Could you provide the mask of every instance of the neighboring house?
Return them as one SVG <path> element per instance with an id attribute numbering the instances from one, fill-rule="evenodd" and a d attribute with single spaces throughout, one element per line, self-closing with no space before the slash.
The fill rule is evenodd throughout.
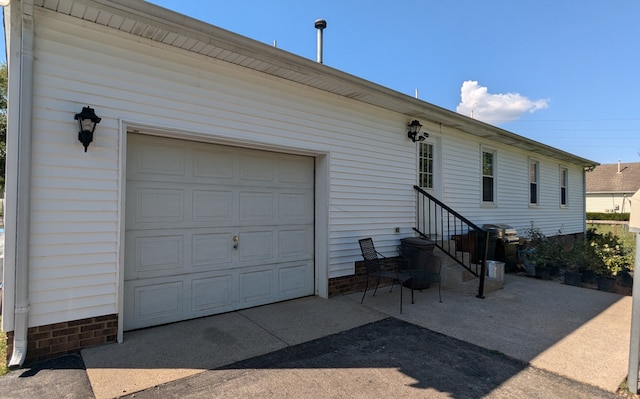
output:
<path id="1" fill-rule="evenodd" d="M 591 171 L 586 174 L 586 212 L 626 213 L 630 212 L 630 199 L 640 188 L 640 162 L 630 163 L 623 163 L 619 162 L 616 164 L 606 164 L 597 166 Z"/>
<path id="2" fill-rule="evenodd" d="M 360 254 L 358 238 L 372 236 L 380 252 L 393 256 L 402 237 L 413 236 L 417 210 L 416 183 L 476 224 L 506 223 L 520 230 L 534 221 L 546 234 L 584 232 L 584 172 L 596 163 L 386 88 L 313 61 L 141 1 L 123 0 L 14 0 L 4 9 L 9 73 L 9 92 L 5 226 L 6 240 L 2 329 L 8 333 L 14 364 L 106 342 L 122 341 L 124 331 L 311 295 L 326 297 L 336 293 L 334 283 L 353 277 Z M 89 105 L 101 119 L 86 152 L 79 140 L 75 116 Z M 430 137 L 416 144 L 407 136 L 407 125 L 417 119 Z"/>

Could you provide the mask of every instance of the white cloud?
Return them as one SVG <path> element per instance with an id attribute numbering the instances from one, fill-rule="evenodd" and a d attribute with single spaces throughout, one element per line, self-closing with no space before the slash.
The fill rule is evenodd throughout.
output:
<path id="1" fill-rule="evenodd" d="M 489 93 L 487 87 L 480 86 L 477 81 L 466 81 L 462 83 L 461 92 L 461 101 L 456 110 L 459 113 L 486 122 L 494 124 L 516 120 L 522 115 L 527 112 L 531 113 L 548 107 L 548 100 L 539 100 L 533 101 L 518 93 L 494 94 Z"/>

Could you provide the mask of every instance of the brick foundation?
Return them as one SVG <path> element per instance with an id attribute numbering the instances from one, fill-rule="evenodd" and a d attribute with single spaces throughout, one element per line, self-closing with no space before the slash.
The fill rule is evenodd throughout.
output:
<path id="1" fill-rule="evenodd" d="M 365 287 L 366 277 L 364 270 L 364 261 L 357 261 L 355 264 L 355 274 L 352 275 L 334 278 L 330 278 L 328 282 L 328 291 L 329 297 L 363 291 Z"/>
<path id="2" fill-rule="evenodd" d="M 116 314 L 108 315 L 29 328 L 27 336 L 27 353 L 25 363 L 31 363 L 78 351 L 87 348 L 116 341 L 118 318 Z M 7 332 L 7 363 L 13 353 L 13 344 L 14 332 Z"/>
<path id="3" fill-rule="evenodd" d="M 365 271 L 364 261 L 355 261 L 355 274 L 352 275 L 329 279 L 328 284 L 328 293 L 329 297 L 364 291 L 366 284 L 366 279 L 367 279 Z M 390 281 L 381 280 L 381 286 L 389 285 Z"/>

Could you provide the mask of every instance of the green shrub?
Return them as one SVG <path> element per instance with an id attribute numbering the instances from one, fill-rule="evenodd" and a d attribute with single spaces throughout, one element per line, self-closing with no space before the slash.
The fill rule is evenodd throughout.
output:
<path id="1" fill-rule="evenodd" d="M 562 232 L 560 228 L 557 236 L 550 237 L 546 237 L 539 228 L 535 226 L 532 220 L 530 225 L 525 228 L 523 232 L 527 243 L 527 252 L 528 257 L 535 265 L 540 267 L 551 266 L 566 267 L 568 261 L 567 256 L 567 252 L 564 248 L 561 238 Z"/>
<path id="2" fill-rule="evenodd" d="M 595 220 L 618 221 L 629 221 L 630 213 L 616 213 L 594 212 L 586 212 L 586 220 Z"/>
<path id="3" fill-rule="evenodd" d="M 588 228 L 585 236 L 572 243 L 570 251 L 563 245 L 562 230 L 558 230 L 558 235 L 553 237 L 547 237 L 531 222 L 530 226 L 526 227 L 523 232 L 527 242 L 527 256 L 536 266 L 555 265 L 571 270 L 576 270 L 583 266 L 599 275 L 606 276 L 615 276 L 621 272 L 633 270 L 634 260 L 634 254 L 631 248 L 625 245 L 621 238 L 611 232 L 599 233 L 595 227 Z"/>
<path id="4" fill-rule="evenodd" d="M 595 228 L 588 228 L 586 236 L 587 245 L 584 247 L 587 252 L 585 258 L 589 260 L 586 266 L 597 274 L 601 275 L 614 276 L 623 271 L 629 271 L 633 270 L 634 258 L 632 251 L 627 247 L 625 247 L 621 239 L 610 232 L 603 234 L 597 232 Z"/>

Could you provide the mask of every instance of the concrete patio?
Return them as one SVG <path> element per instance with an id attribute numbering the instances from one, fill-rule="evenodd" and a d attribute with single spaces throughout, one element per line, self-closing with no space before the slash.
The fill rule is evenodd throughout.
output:
<path id="1" fill-rule="evenodd" d="M 369 293 L 361 306 L 361 293 L 324 300 L 314 296 L 190 321 L 126 333 L 124 344 L 103 346 L 82 351 L 87 373 L 96 398 L 108 398 L 126 395 L 282 349 L 377 322 L 392 317 L 508 356 L 540 369 L 613 393 L 626 377 L 629 345 L 631 297 L 507 274 L 503 289 L 488 294 L 485 299 L 444 290 L 442 303 L 438 303 L 437 288 L 415 293 L 415 304 L 405 303 L 403 314 L 399 314 L 398 286 L 391 292 L 383 287 L 374 298 Z M 411 297 L 405 289 L 405 299 Z"/>

